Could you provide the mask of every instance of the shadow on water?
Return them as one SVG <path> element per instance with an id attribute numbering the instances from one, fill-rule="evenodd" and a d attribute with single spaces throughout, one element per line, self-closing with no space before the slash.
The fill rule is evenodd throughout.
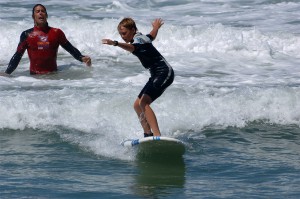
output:
<path id="1" fill-rule="evenodd" d="M 149 197 L 154 198 L 159 196 L 168 195 L 168 196 L 176 194 L 176 190 L 181 191 L 184 186 L 185 182 L 185 165 L 183 157 L 184 151 L 184 146 L 183 148 L 171 153 L 172 148 L 167 146 L 163 148 L 159 147 L 159 150 L 143 148 L 143 150 L 139 150 L 137 154 L 136 161 L 139 170 L 139 174 L 135 177 L 136 185 L 134 186 L 135 192 L 138 196 Z"/>

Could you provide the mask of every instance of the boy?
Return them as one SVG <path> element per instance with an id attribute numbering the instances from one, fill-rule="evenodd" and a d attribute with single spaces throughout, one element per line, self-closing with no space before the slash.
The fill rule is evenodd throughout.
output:
<path id="1" fill-rule="evenodd" d="M 104 44 L 117 46 L 132 53 L 138 57 L 144 67 L 150 71 L 151 76 L 149 80 L 141 91 L 138 97 L 134 103 L 134 108 L 139 118 L 141 124 L 144 131 L 144 137 L 153 136 L 161 136 L 159 128 L 155 114 L 150 106 L 150 104 L 156 100 L 174 80 L 174 72 L 172 68 L 164 58 L 151 43 L 156 38 L 159 28 L 163 25 L 163 21 L 160 19 L 155 19 L 152 24 L 153 28 L 150 34 L 144 35 L 138 31 L 134 20 L 130 18 L 125 18 L 118 24 L 118 31 L 122 39 L 127 43 L 122 43 L 117 41 L 113 41 L 109 39 L 103 39 L 102 42 Z"/>

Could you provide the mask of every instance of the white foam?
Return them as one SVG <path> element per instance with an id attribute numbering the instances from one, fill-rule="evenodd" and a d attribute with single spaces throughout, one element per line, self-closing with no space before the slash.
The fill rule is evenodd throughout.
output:
<path id="1" fill-rule="evenodd" d="M 29 63 L 27 53 L 22 59 L 12 78 L 0 77 L 0 128 L 19 129 L 31 128 L 45 130 L 56 130 L 63 139 L 102 156 L 131 160 L 135 154 L 129 151 L 120 150 L 120 142 L 125 139 L 142 137 L 142 131 L 132 104 L 150 75 L 141 65 L 138 59 L 129 53 L 119 48 L 100 44 L 103 37 L 121 41 L 116 26 L 124 16 L 133 16 L 141 33 L 148 33 L 151 29 L 152 16 L 163 16 L 165 23 L 160 30 L 154 44 L 175 70 L 176 77 L 173 84 L 152 106 L 157 116 L 163 136 L 176 136 L 190 132 L 201 134 L 201 130 L 207 126 L 220 127 L 236 126 L 241 128 L 253 121 L 264 121 L 279 124 L 293 124 L 300 125 L 300 108 L 299 97 L 300 74 L 298 68 L 300 64 L 300 38 L 295 29 L 299 29 L 299 25 L 286 22 L 295 20 L 282 15 L 299 7 L 299 3 L 285 3 L 260 5 L 266 12 L 256 9 L 256 5 L 245 4 L 249 9 L 235 6 L 236 1 L 221 1 L 213 6 L 210 1 L 172 3 L 164 1 L 152 1 L 147 4 L 138 4 L 134 1 L 123 2 L 119 1 L 82 1 L 83 5 L 76 0 L 71 3 L 66 1 L 55 1 L 47 2 L 49 17 L 48 21 L 51 26 L 61 28 L 73 45 L 83 53 L 92 57 L 93 67 L 90 69 L 71 57 L 67 52 L 60 48 L 58 57 L 59 73 L 46 76 L 30 76 L 28 71 Z M 17 46 L 21 32 L 32 27 L 33 23 L 30 17 L 31 7 L 27 1 L 21 1 L 25 8 L 19 8 L 20 12 L 14 12 L 17 18 L 26 18 L 20 21 L 7 12 L 0 12 L 0 45 L 3 50 L 0 55 L 1 69 L 4 71 Z M 278 23 L 268 23 L 273 21 L 278 16 Z M 64 6 L 68 7 L 69 13 L 65 13 Z M 54 9 L 57 2 L 61 8 Z M 280 27 L 286 28 L 279 32 Z M 271 13 L 275 15 L 268 18 Z M 153 14 L 149 17 L 149 11 Z M 293 16 L 298 14 L 294 11 Z"/>
<path id="2" fill-rule="evenodd" d="M 300 37 L 286 33 L 275 33 L 269 34 L 263 33 L 255 28 L 251 29 L 238 29 L 230 27 L 226 27 L 221 24 L 211 25 L 206 27 L 200 26 L 177 26 L 166 23 L 160 31 L 156 41 L 154 43 L 165 57 L 172 56 L 182 55 L 187 57 L 191 53 L 220 53 L 224 56 L 232 56 L 253 59 L 259 57 L 270 58 L 279 54 L 283 54 L 293 56 L 299 58 Z M 92 55 L 93 57 L 100 56 L 114 56 L 126 53 L 123 50 L 109 46 L 101 45 L 101 39 L 106 38 L 122 41 L 116 29 L 119 19 L 108 19 L 98 20 L 66 18 L 62 19 L 54 17 L 50 17 L 48 21 L 50 25 L 60 28 L 64 31 L 68 39 L 79 49 L 84 53 Z M 0 63 L 8 63 L 16 48 L 19 41 L 19 36 L 23 30 L 30 28 L 30 22 L 24 23 L 20 25 L 3 23 L 0 20 L 0 24 L 5 27 L 0 31 L 0 35 L 3 39 L 0 44 L 5 50 L 0 56 Z M 149 32 L 151 28 L 151 21 L 146 25 L 142 25 L 138 24 L 140 30 L 145 33 Z M 60 49 L 59 53 L 69 55 L 64 50 Z"/>

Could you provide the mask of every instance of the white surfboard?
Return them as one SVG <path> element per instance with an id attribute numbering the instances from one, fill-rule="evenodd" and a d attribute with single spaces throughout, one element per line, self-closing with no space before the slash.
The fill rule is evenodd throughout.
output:
<path id="1" fill-rule="evenodd" d="M 148 137 L 139 139 L 131 139 L 123 141 L 121 144 L 126 147 L 130 147 L 137 148 L 138 150 L 138 154 L 141 155 L 151 156 L 160 155 L 160 156 L 164 155 L 181 157 L 184 154 L 185 150 L 185 146 L 183 142 L 177 139 L 168 137 L 158 136 L 150 136 L 152 137 Z"/>

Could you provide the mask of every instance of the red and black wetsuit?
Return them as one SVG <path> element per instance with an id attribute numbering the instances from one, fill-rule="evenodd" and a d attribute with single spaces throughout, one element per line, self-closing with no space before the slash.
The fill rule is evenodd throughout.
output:
<path id="1" fill-rule="evenodd" d="M 59 45 L 60 45 L 67 51 L 76 59 L 82 62 L 82 58 L 83 56 L 78 49 L 73 46 L 66 38 L 62 30 L 48 26 L 44 27 L 35 27 L 22 32 L 16 53 L 14 54 L 9 63 L 7 70 L 5 72 L 10 75 L 17 67 L 26 49 L 27 49 L 30 62 L 30 74 L 43 74 L 55 71 L 57 70 L 57 65 L 56 61 L 58 49 Z"/>

